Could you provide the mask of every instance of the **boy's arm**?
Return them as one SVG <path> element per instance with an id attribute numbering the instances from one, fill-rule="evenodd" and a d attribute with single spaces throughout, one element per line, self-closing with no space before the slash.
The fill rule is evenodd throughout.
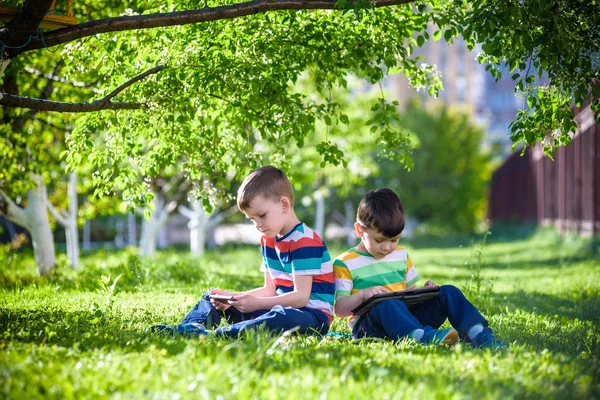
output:
<path id="1" fill-rule="evenodd" d="M 220 289 L 211 289 L 211 293 L 215 294 L 219 294 L 236 297 L 248 294 L 257 297 L 267 297 L 276 295 L 276 291 L 271 278 L 268 272 L 264 272 L 264 286 L 260 287 L 246 291 L 238 292 L 227 291 Z"/>
<path id="2" fill-rule="evenodd" d="M 334 311 L 337 316 L 342 318 L 351 316 L 352 312 L 351 311 L 360 305 L 364 301 L 376 294 L 385 293 L 390 291 L 382 286 L 376 286 L 370 288 L 364 289 L 349 296 L 343 296 L 338 295 L 335 302 Z"/>
<path id="3" fill-rule="evenodd" d="M 234 300 L 229 301 L 229 304 L 235 307 L 240 311 L 245 312 L 249 312 L 261 309 L 268 310 L 277 305 L 285 307 L 301 308 L 307 305 L 310 298 L 313 277 L 309 275 L 304 275 L 300 276 L 294 275 L 294 291 L 280 295 L 274 294 L 270 296 L 259 297 L 249 292 L 236 296 Z M 275 291 L 273 286 L 273 293 Z"/>

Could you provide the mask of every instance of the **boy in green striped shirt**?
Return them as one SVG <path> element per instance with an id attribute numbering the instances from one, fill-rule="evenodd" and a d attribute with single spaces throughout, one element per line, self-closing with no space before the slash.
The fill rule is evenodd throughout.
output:
<path id="1" fill-rule="evenodd" d="M 452 345 L 458 340 L 459 336 L 474 347 L 487 348 L 507 347 L 496 340 L 486 320 L 456 286 L 446 285 L 440 286 L 440 296 L 410 307 L 400 300 L 391 299 L 378 303 L 368 312 L 356 318 L 350 311 L 375 294 L 414 289 L 420 277 L 406 251 L 398 243 L 405 221 L 403 204 L 392 189 L 384 188 L 368 192 L 359 204 L 355 226 L 356 235 L 360 238 L 360 243 L 339 256 L 334 263 L 334 273 L 336 290 L 335 313 L 338 317 L 350 317 L 349 324 L 354 338 L 375 337 L 396 340 L 409 337 L 419 342 Z M 454 328 L 438 329 L 448 319 Z M 426 281 L 424 288 L 438 287 L 433 281 Z"/>

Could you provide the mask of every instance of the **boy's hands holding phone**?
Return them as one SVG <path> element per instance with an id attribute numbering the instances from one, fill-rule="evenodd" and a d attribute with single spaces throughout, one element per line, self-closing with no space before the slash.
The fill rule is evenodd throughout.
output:
<path id="1" fill-rule="evenodd" d="M 217 288 L 209 290 L 211 295 L 210 300 L 211 304 L 219 311 L 224 311 L 228 309 L 231 305 L 227 299 L 217 299 L 212 297 L 212 295 L 216 295 L 225 296 L 228 298 L 235 296 L 231 293 L 220 289 L 215 289 Z"/>
<path id="2" fill-rule="evenodd" d="M 232 306 L 233 306 L 240 311 L 245 313 L 250 312 L 257 310 L 261 308 L 258 298 L 250 294 L 246 293 L 240 295 L 236 295 L 234 299 L 227 302 Z"/>

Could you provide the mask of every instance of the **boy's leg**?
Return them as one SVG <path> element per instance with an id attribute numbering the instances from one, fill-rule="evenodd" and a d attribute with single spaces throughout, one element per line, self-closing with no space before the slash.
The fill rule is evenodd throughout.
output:
<path id="1" fill-rule="evenodd" d="M 423 325 L 408 309 L 405 303 L 399 300 L 387 300 L 377 304 L 366 314 L 360 317 L 353 328 L 353 338 L 371 337 L 382 338 L 388 338 L 392 340 L 397 340 L 407 336 L 416 329 L 423 329 Z"/>
<path id="2" fill-rule="evenodd" d="M 219 326 L 221 322 L 221 318 L 225 317 L 226 321 L 229 323 L 236 323 L 241 321 L 253 319 L 267 312 L 266 310 L 259 310 L 249 313 L 243 313 L 233 307 L 229 307 L 226 311 L 222 312 L 213 307 L 209 299 L 210 292 L 206 292 L 194 307 L 184 318 L 181 324 L 201 324 L 210 329 Z"/>
<path id="3" fill-rule="evenodd" d="M 316 310 L 310 310 L 305 308 L 299 309 L 289 307 L 275 306 L 269 311 L 261 311 L 262 314 L 252 319 L 245 319 L 229 326 L 219 328 L 214 332 L 218 336 L 223 336 L 231 338 L 237 338 L 246 330 L 258 329 L 262 327 L 267 330 L 274 332 L 281 332 L 297 328 L 297 333 L 313 333 L 326 334 L 329 328 L 329 320 L 325 314 Z"/>
<path id="4" fill-rule="evenodd" d="M 486 327 L 489 323 L 470 302 L 466 298 L 462 292 L 454 286 L 450 285 L 444 285 L 440 287 L 440 294 L 439 296 L 411 309 L 412 313 L 421 324 L 430 326 L 436 329 L 448 318 L 452 326 L 458 331 L 461 338 L 465 339 L 470 328 L 479 323 Z"/>

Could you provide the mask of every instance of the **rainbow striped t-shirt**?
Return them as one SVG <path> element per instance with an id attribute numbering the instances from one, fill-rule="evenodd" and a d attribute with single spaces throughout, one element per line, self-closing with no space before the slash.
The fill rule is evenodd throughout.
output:
<path id="1" fill-rule="evenodd" d="M 310 298 L 306 307 L 319 310 L 326 314 L 330 322 L 333 320 L 333 309 L 335 289 L 332 260 L 325 244 L 318 234 L 301 222 L 291 231 L 282 237 L 278 238 L 263 236 L 261 240 L 261 249 L 263 257 L 263 264 L 260 271 L 268 271 L 276 289 L 278 295 L 294 291 L 293 275 L 309 275 L 313 276 Z"/>
<path id="2" fill-rule="evenodd" d="M 338 256 L 334 262 L 334 272 L 336 291 L 336 296 L 349 296 L 361 290 L 376 286 L 382 286 L 392 291 L 401 291 L 416 283 L 420 277 L 405 249 L 398 246 L 393 252 L 381 259 L 377 259 L 370 254 L 353 248 Z M 353 316 L 348 323 L 352 326 Z"/>

